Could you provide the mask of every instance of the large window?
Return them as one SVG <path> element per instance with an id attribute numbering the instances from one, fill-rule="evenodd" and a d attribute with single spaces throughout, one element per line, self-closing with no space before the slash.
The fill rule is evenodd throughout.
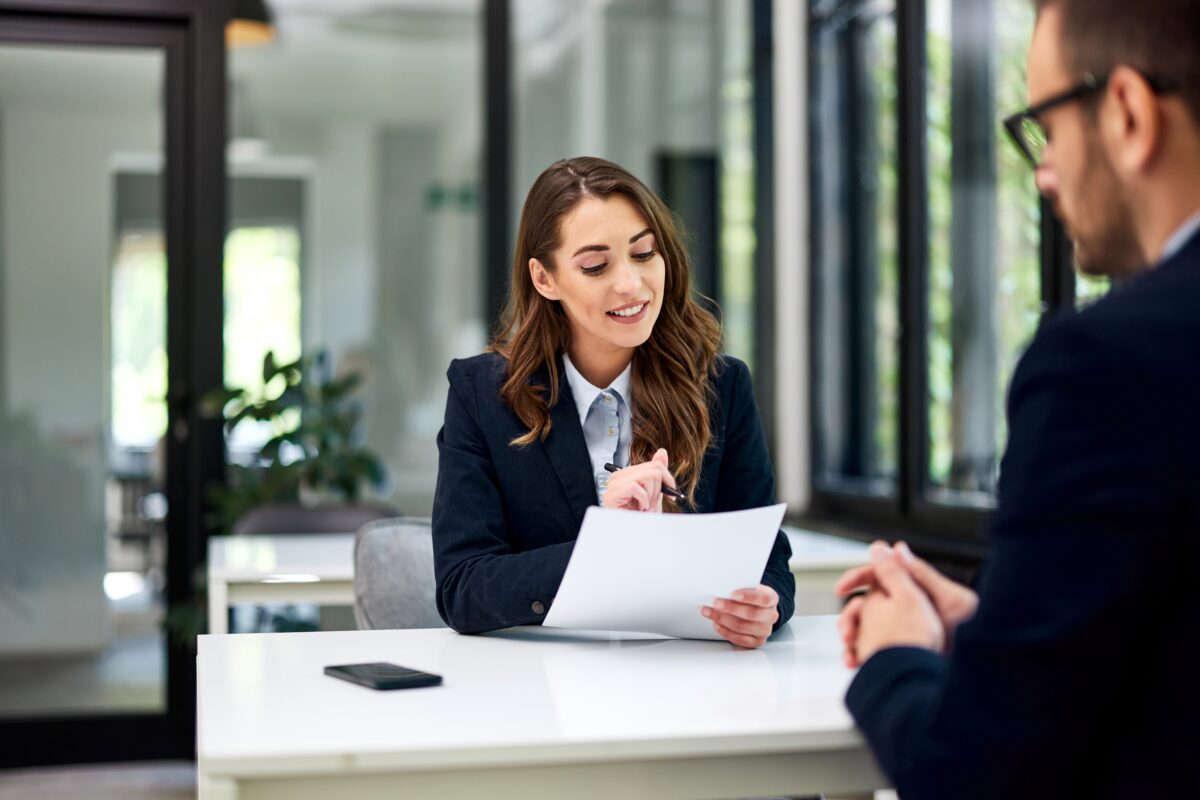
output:
<path id="1" fill-rule="evenodd" d="M 1025 56 L 1035 17 L 1026 0 L 814 0 L 810 8 L 814 416 L 813 421 L 814 509 L 900 527 L 957 552 L 977 550 L 981 516 L 993 505 L 999 461 L 1007 436 L 1003 411 L 1009 376 L 1045 312 L 1077 301 L 1069 248 L 1035 189 L 1032 172 L 1003 136 L 1000 118 L 1026 104 Z M 1105 287 L 1080 285 L 1080 302 Z"/>

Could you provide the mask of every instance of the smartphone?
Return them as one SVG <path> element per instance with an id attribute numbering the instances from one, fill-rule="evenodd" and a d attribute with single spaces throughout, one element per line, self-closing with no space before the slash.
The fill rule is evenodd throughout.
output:
<path id="1" fill-rule="evenodd" d="M 378 690 L 390 690 L 440 685 L 443 681 L 441 676 L 385 662 L 367 663 L 329 666 L 324 667 L 324 674 Z"/>

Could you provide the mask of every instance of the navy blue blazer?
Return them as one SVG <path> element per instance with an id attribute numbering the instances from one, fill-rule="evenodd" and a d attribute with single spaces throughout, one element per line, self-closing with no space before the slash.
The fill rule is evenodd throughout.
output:
<path id="1" fill-rule="evenodd" d="M 1198 234 L 1178 254 L 1082 312 L 1046 323 L 1016 369 L 1009 396 L 1010 441 L 1002 463 L 998 509 L 991 527 L 992 547 L 981 577 L 979 613 L 959 629 L 949 658 L 914 648 L 887 648 L 866 661 L 849 689 L 846 703 L 904 800 L 935 798 L 1105 798 L 1200 797 L 1200 429 L 1200 241 Z"/>
<path id="2" fill-rule="evenodd" d="M 490 353 L 452 362 L 447 373 L 450 384 L 444 425 L 438 436 L 439 465 L 432 520 L 438 610 L 448 625 L 461 633 L 477 633 L 516 625 L 541 623 L 557 592 L 587 508 L 598 503 L 591 466 L 577 408 L 559 359 L 560 391 L 558 402 L 551 409 L 552 431 L 544 441 L 517 448 L 509 443 L 528 431 L 498 393 L 508 369 L 506 358 Z M 712 443 L 704 458 L 695 497 L 695 511 L 708 512 L 746 509 L 774 503 L 774 478 L 746 364 L 729 357 L 720 357 L 714 378 L 715 403 L 711 411 Z M 779 627 L 791 617 L 794 605 L 794 579 L 787 565 L 792 551 L 784 534 L 779 532 L 762 579 L 779 594 Z"/>

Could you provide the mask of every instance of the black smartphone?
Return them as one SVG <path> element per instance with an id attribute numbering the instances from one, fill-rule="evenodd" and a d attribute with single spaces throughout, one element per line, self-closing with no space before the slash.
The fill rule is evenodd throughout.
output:
<path id="1" fill-rule="evenodd" d="M 324 674 L 378 690 L 390 690 L 440 685 L 443 681 L 441 676 L 385 662 L 367 663 L 329 666 L 324 667 Z"/>

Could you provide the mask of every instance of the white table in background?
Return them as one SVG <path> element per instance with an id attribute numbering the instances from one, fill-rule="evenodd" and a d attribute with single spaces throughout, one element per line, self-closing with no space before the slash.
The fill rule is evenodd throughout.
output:
<path id="1" fill-rule="evenodd" d="M 788 537 L 792 548 L 792 556 L 788 564 L 796 581 L 796 614 L 802 615 L 823 614 L 836 614 L 840 609 L 840 600 L 833 595 L 833 586 L 844 571 L 867 562 L 869 545 L 851 539 L 784 526 L 783 530 Z"/>
<path id="2" fill-rule="evenodd" d="M 688 798 L 869 792 L 887 785 L 842 703 L 852 673 L 843 666 L 834 616 L 797 618 L 760 650 L 737 650 L 719 641 L 633 640 L 532 627 L 464 637 L 446 629 L 201 636 L 198 642 L 198 793 L 202 800 L 420 797 L 443 798 Z M 323 675 L 324 665 L 387 661 L 444 675 L 444 686 L 379 693 Z"/>
<path id="3" fill-rule="evenodd" d="M 325 605 L 344 606 L 353 605 L 353 533 L 293 534 L 216 536 L 209 539 L 207 589 L 210 633 L 227 633 L 229 607 L 238 603 L 290 603 L 309 602 Z"/>

